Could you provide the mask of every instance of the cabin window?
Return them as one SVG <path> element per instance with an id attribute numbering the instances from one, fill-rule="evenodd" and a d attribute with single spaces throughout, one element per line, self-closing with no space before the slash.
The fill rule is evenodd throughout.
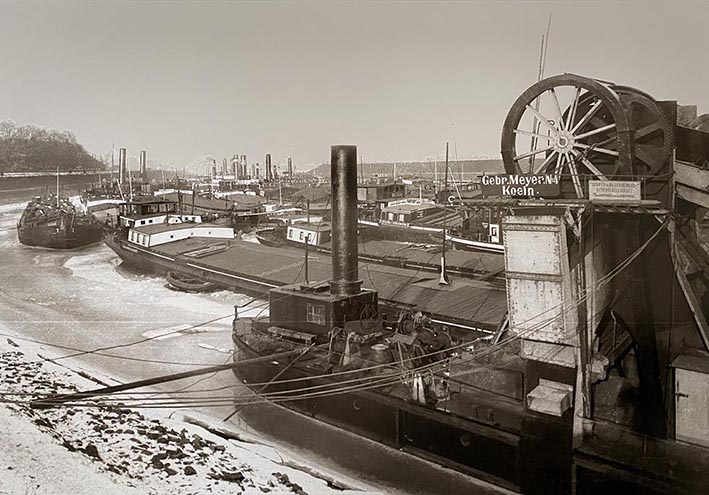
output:
<path id="1" fill-rule="evenodd" d="M 302 230 L 299 235 L 299 239 L 302 241 L 304 238 L 304 233 Z"/>
<path id="2" fill-rule="evenodd" d="M 289 228 L 288 233 L 288 238 L 292 239 L 293 235 L 293 230 L 290 230 Z"/>
<path id="3" fill-rule="evenodd" d="M 153 222 L 153 220 L 151 219 L 147 222 L 152 224 Z"/>
<path id="4" fill-rule="evenodd" d="M 389 221 L 394 221 L 395 216 L 394 213 L 389 213 L 388 216 Z"/>
<path id="5" fill-rule="evenodd" d="M 315 324 L 320 325 L 326 325 L 326 309 L 324 306 L 307 303 L 306 306 L 306 322 Z"/>
<path id="6" fill-rule="evenodd" d="M 404 223 L 405 219 L 405 215 L 403 214 L 399 214 L 399 221 L 400 223 Z"/>

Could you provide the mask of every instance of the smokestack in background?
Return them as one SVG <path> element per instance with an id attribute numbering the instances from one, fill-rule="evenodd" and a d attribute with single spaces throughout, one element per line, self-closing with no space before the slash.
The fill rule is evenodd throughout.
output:
<path id="1" fill-rule="evenodd" d="M 147 177 L 146 151 L 145 150 L 141 150 L 140 155 L 139 164 L 140 170 L 140 177 L 144 179 L 148 178 Z"/>
<path id="2" fill-rule="evenodd" d="M 240 170 L 239 174 L 241 179 L 244 179 L 248 176 L 247 159 L 246 155 L 241 155 L 240 164 Z"/>
<path id="3" fill-rule="evenodd" d="M 265 180 L 268 181 L 272 181 L 273 179 L 271 156 L 270 154 L 266 154 L 265 159 Z"/>

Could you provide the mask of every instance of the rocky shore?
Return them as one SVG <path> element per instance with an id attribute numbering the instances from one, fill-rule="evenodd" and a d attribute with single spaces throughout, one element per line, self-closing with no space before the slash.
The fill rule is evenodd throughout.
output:
<path id="1" fill-rule="evenodd" d="M 282 458 L 273 448 L 253 440 L 237 440 L 239 435 L 219 426 L 204 428 L 195 424 L 204 422 L 171 419 L 154 415 L 152 410 L 138 410 L 121 407 L 98 407 L 97 403 L 85 401 L 86 407 L 67 406 L 48 409 L 31 409 L 27 403 L 34 398 L 96 388 L 96 383 L 40 358 L 18 340 L 3 338 L 0 348 L 0 418 L 4 426 L 0 439 L 4 446 L 0 455 L 0 494 L 79 493 L 136 493 L 176 495 L 199 494 L 271 493 L 276 494 L 326 494 L 363 493 L 349 484 Z"/>

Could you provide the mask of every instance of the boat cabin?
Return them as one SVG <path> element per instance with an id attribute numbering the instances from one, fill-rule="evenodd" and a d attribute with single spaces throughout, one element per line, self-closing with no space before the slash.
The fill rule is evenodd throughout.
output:
<path id="1" fill-rule="evenodd" d="M 302 244 L 308 243 L 310 245 L 317 246 L 329 242 L 331 239 L 331 228 L 330 224 L 322 222 L 324 223 L 298 223 L 288 226 L 287 233 L 287 239 L 290 241 Z"/>
<path id="2" fill-rule="evenodd" d="M 128 227 L 188 222 L 193 223 L 197 223 L 201 222 L 201 215 L 196 215 L 178 214 L 176 202 L 154 197 L 137 199 L 120 205 L 120 225 Z"/>
<path id="3" fill-rule="evenodd" d="M 194 223 L 161 223 L 163 224 L 143 225 L 134 227 L 129 229 L 128 237 L 128 241 L 132 243 L 147 247 L 151 247 L 194 237 L 203 238 L 234 239 L 234 232 L 233 228 L 210 224 Z"/>
<path id="4" fill-rule="evenodd" d="M 404 203 L 387 206 L 381 209 L 381 214 L 380 219 L 382 224 L 391 224 L 408 226 L 413 222 L 423 219 L 428 216 L 439 213 L 439 209 L 436 205 L 415 203 Z"/>
<path id="5" fill-rule="evenodd" d="M 390 183 L 386 184 L 359 184 L 357 187 L 357 199 L 359 203 L 364 203 L 373 204 L 379 201 L 389 200 L 399 198 L 404 198 L 406 194 L 406 186 L 402 183 Z"/>

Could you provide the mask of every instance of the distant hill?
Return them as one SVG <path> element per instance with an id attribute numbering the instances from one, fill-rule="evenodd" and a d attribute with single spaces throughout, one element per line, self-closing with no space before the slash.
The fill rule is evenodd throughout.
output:
<path id="1" fill-rule="evenodd" d="M 358 166 L 358 176 L 360 172 L 366 179 L 375 175 L 393 178 L 395 170 L 397 177 L 409 178 L 413 177 L 433 179 L 434 175 L 437 169 L 439 179 L 443 181 L 444 163 L 427 162 L 379 163 L 363 163 L 360 169 Z M 462 169 L 464 180 L 469 180 L 474 176 L 486 174 L 504 173 L 504 166 L 501 159 L 478 159 L 476 160 L 461 160 L 449 162 L 449 176 L 458 180 Z M 330 164 L 323 164 L 309 171 L 316 176 L 330 177 Z"/>
<path id="2" fill-rule="evenodd" d="M 80 170 L 94 170 L 106 168 L 103 163 L 90 155 L 77 140 L 73 132 L 48 129 L 34 125 L 17 126 L 11 119 L 0 122 L 0 172 L 32 172 L 55 171 L 58 165 L 61 171 Z"/>

